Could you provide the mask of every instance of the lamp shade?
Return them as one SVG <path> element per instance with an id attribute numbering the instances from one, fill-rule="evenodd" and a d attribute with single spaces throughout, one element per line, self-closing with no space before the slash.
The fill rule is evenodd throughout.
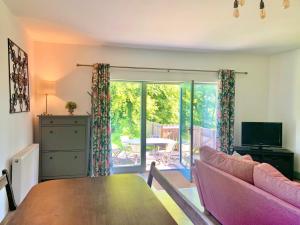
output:
<path id="1" fill-rule="evenodd" d="M 53 81 L 42 80 L 41 83 L 41 93 L 47 95 L 55 95 L 56 93 L 56 83 L 57 82 Z"/>

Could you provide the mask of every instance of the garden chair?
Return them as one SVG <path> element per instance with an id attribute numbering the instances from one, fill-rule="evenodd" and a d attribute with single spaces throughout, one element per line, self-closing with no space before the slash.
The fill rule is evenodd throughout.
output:
<path id="1" fill-rule="evenodd" d="M 118 163 L 116 164 L 120 163 L 120 156 L 119 156 L 122 151 L 121 150 L 117 145 L 113 144 L 112 145 L 112 155 L 114 163 Z"/>
<path id="2" fill-rule="evenodd" d="M 179 152 L 177 150 L 178 143 L 175 141 L 172 143 L 167 144 L 166 148 L 167 149 L 159 151 L 162 153 L 162 160 L 161 160 L 164 164 L 165 165 L 174 164 L 179 158 Z"/>
<path id="3" fill-rule="evenodd" d="M 129 136 L 122 136 L 120 137 L 122 145 L 120 149 L 121 150 L 120 154 L 122 151 L 125 155 L 126 160 L 127 159 L 129 154 L 130 154 L 131 150 L 131 146 L 128 144 L 129 138 Z"/>

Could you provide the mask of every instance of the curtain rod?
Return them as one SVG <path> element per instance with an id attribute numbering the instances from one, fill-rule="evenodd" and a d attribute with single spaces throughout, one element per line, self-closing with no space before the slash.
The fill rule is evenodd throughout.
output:
<path id="1" fill-rule="evenodd" d="M 115 66 L 111 65 L 110 67 L 112 68 L 123 69 L 129 69 L 146 70 L 150 70 L 163 71 L 172 72 L 170 71 L 187 72 L 201 72 L 216 73 L 219 71 L 217 70 L 208 70 L 192 69 L 188 69 L 170 68 L 166 68 L 148 67 L 142 67 L 124 66 Z M 75 66 L 80 67 L 93 67 L 93 65 L 85 64 L 78 64 Z M 235 72 L 237 74 L 241 74 L 246 75 L 249 73 L 247 72 Z"/>

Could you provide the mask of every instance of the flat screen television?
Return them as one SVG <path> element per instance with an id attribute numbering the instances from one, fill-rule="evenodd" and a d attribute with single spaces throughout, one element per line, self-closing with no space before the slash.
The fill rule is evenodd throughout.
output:
<path id="1" fill-rule="evenodd" d="M 282 123 L 264 122 L 242 122 L 242 145 L 246 146 L 271 147 L 282 147 Z"/>

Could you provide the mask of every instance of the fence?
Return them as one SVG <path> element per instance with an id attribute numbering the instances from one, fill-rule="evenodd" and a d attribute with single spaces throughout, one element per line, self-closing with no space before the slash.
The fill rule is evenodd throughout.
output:
<path id="1" fill-rule="evenodd" d="M 157 123 L 155 123 L 147 121 L 147 137 L 151 137 L 164 138 L 171 139 L 177 141 L 179 140 L 179 125 L 165 125 Z M 193 144 L 194 148 L 198 148 L 205 145 L 211 146 L 212 148 L 216 148 L 216 130 L 214 129 L 205 128 L 198 126 L 194 126 L 193 129 L 193 136 L 194 142 Z"/>

